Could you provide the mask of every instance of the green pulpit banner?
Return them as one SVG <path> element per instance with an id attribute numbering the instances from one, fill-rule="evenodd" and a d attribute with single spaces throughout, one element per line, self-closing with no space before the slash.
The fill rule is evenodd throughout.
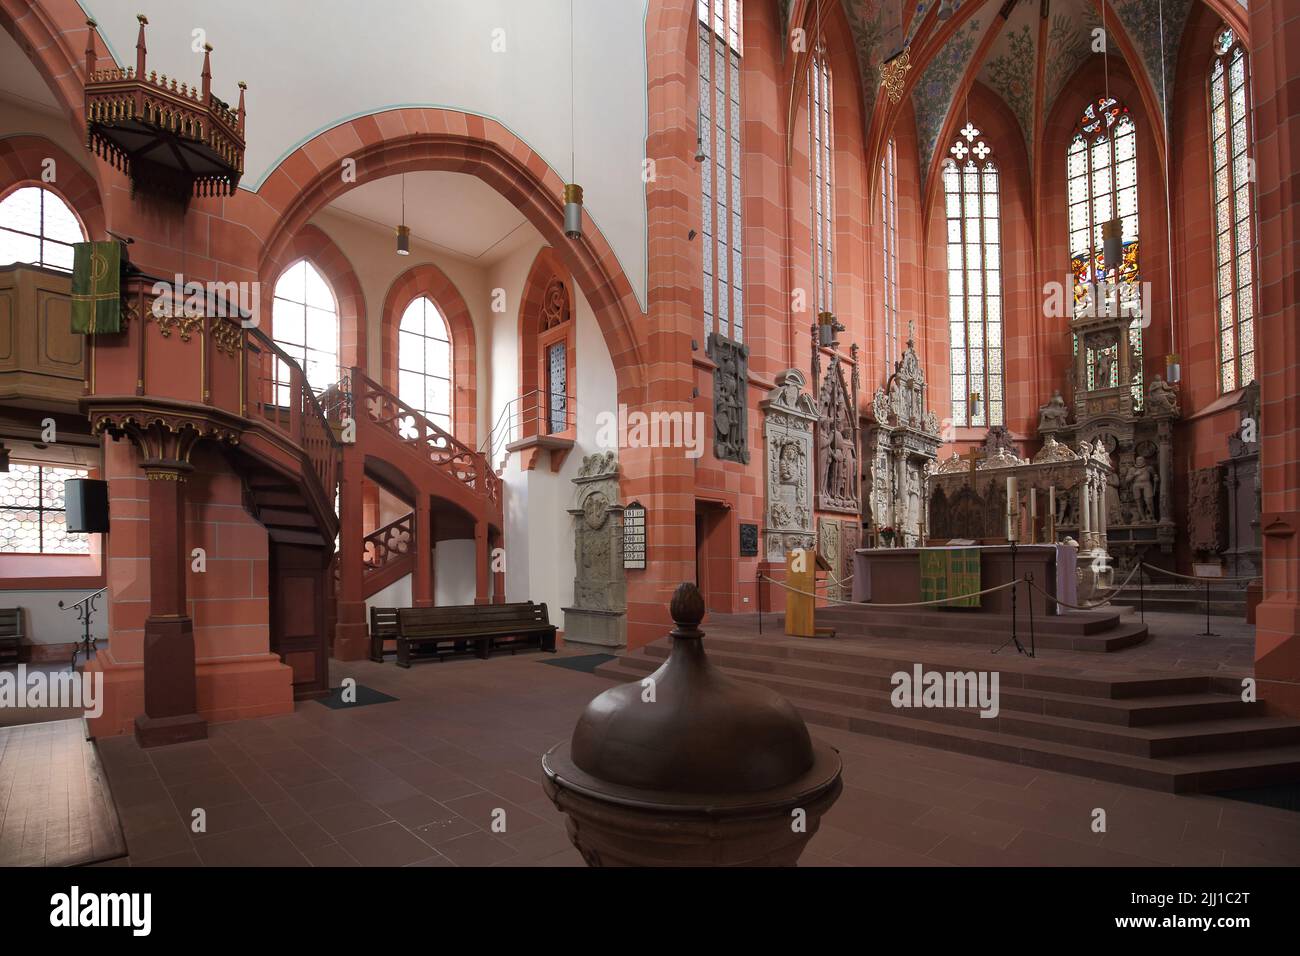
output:
<path id="1" fill-rule="evenodd" d="M 975 592 L 981 591 L 980 548 L 928 548 L 919 550 L 920 574 L 920 592 L 922 601 L 936 601 L 959 595 L 973 595 L 948 602 L 941 607 L 981 607 L 981 599 Z"/>
<path id="2" fill-rule="evenodd" d="M 73 244 L 74 256 L 71 296 L 71 323 L 73 332 L 89 335 L 120 332 L 121 328 L 120 284 L 121 272 L 121 244 L 116 240 L 77 243 Z"/>

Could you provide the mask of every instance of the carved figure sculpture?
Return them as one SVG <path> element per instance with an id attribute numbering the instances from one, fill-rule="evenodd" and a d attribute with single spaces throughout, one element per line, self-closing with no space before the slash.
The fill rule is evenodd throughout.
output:
<path id="1" fill-rule="evenodd" d="M 1155 522 L 1155 501 L 1157 477 L 1155 471 L 1142 456 L 1136 457 L 1127 477 L 1133 500 L 1137 508 L 1139 521 L 1148 522 Z"/>

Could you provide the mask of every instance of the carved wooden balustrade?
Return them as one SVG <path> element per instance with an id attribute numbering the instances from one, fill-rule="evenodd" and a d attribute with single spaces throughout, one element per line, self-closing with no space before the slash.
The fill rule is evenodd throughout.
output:
<path id="1" fill-rule="evenodd" d="M 366 535 L 363 540 L 363 566 L 365 575 L 369 576 L 411 553 L 413 533 L 412 523 L 413 515 L 409 513 Z"/>
<path id="2" fill-rule="evenodd" d="M 299 478 L 325 540 L 332 540 L 339 530 L 335 507 L 341 447 L 299 364 L 258 329 L 244 326 L 239 305 L 209 289 L 182 285 L 180 297 L 172 282 L 137 273 L 122 280 L 122 332 L 88 337 L 90 345 L 84 403 L 97 430 L 158 421 L 173 430 L 191 427 L 199 437 L 221 440 L 257 455 L 282 474 Z"/>
<path id="3" fill-rule="evenodd" d="M 428 420 L 418 411 L 368 377 L 357 367 L 351 372 L 351 382 L 357 415 L 411 448 L 440 471 L 484 497 L 498 510 L 501 505 L 501 482 L 484 455 L 463 444 L 452 435 Z"/>

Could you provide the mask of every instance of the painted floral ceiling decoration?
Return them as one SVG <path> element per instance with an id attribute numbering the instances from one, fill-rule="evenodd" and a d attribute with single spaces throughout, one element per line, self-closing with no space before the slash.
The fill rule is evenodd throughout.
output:
<path id="1" fill-rule="evenodd" d="M 860 69 L 866 126 L 871 128 L 884 98 L 880 92 L 882 66 L 891 56 L 910 45 L 912 69 L 906 80 L 915 118 L 922 180 L 926 179 L 943 126 L 960 106 L 955 100 L 972 75 L 1002 98 L 1020 126 L 1030 158 L 1034 152 L 1033 133 L 1039 117 L 1046 117 L 1071 79 L 1093 53 L 1095 31 L 1102 25 L 1096 0 L 841 0 L 850 28 Z M 1172 89 L 1180 45 L 1192 5 L 1200 0 L 1108 0 L 1111 53 L 1122 58 L 1127 48 L 1138 62 L 1130 63 L 1131 70 L 1144 76 L 1159 103 L 1163 94 L 1162 73 Z M 1125 37 L 1126 43 L 1113 42 L 1116 35 Z M 1234 0 L 1244 8 L 1249 0 Z"/>

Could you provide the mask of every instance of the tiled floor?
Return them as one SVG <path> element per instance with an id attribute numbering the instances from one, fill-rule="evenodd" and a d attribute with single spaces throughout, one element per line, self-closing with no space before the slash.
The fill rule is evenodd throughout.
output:
<path id="1" fill-rule="evenodd" d="M 127 737 L 99 743 L 126 835 L 131 865 L 581 865 L 556 812 L 540 789 L 539 754 L 570 733 L 584 704 L 610 684 L 600 677 L 540 663 L 545 658 L 532 653 L 486 661 L 468 659 L 419 665 L 409 670 L 366 662 L 332 665 L 333 683 L 349 677 L 401 700 L 341 711 L 303 702 L 292 716 L 211 726 L 209 741 L 145 752 Z M 812 732 L 842 750 L 846 788 L 801 860 L 804 865 L 1293 865 L 1300 864 L 1300 814 L 1212 796 L 1174 796 L 817 727 Z M 1167 614 L 1152 624 L 1174 647 L 1191 642 L 1199 622 Z M 196 808 L 206 812 L 206 832 L 191 829 Z M 1105 832 L 1093 832 L 1098 809 L 1105 813 Z M 1245 638 L 1244 625 L 1233 625 L 1231 640 Z"/>

